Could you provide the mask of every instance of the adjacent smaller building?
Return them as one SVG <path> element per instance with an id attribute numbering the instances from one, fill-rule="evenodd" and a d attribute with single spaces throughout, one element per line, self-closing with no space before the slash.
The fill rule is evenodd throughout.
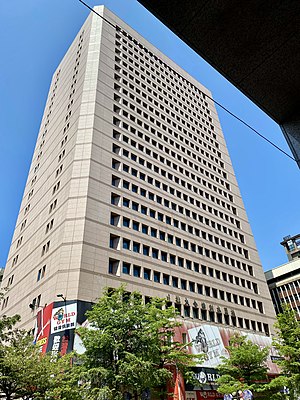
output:
<path id="1" fill-rule="evenodd" d="M 285 247 L 285 248 L 288 258 L 289 261 L 296 260 L 294 259 L 300 258 L 300 234 L 298 234 L 294 236 L 290 236 L 290 235 L 283 238 L 283 240 L 280 244 Z"/>
<path id="2" fill-rule="evenodd" d="M 290 236 L 285 237 L 281 244 L 285 247 L 289 262 L 266 272 L 265 275 L 275 309 L 276 314 L 282 312 L 282 304 L 288 304 L 296 311 L 298 320 L 300 320 L 300 234 L 299 234 L 292 237 Z"/>

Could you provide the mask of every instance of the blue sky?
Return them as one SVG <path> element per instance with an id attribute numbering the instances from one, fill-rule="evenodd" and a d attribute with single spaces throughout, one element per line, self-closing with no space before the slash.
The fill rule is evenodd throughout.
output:
<path id="1" fill-rule="evenodd" d="M 0 6 L 1 23 L 0 27 L 1 47 L 2 52 L 0 62 L 0 181 L 1 185 L 0 208 L 0 267 L 5 264 L 30 164 L 51 78 L 54 71 L 88 14 L 88 10 L 77 0 L 16 0 L 12 2 L 1 1 Z M 284 235 L 300 233 L 299 202 L 300 195 L 299 170 L 296 163 L 273 148 L 223 111 L 218 108 L 219 116 L 244 202 L 264 269 L 269 269 L 286 262 L 287 258 L 279 243 Z M 132 0 L 110 0 L 99 2 L 86 0 L 91 6 L 103 3 L 153 44 L 213 92 L 213 97 L 289 153 L 288 147 L 278 126 L 249 100 L 236 89 L 136 1 Z"/>

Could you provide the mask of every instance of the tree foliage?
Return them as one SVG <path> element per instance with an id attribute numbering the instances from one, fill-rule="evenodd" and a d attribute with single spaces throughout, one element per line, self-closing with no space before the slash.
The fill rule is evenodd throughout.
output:
<path id="1" fill-rule="evenodd" d="M 93 329 L 81 328 L 79 332 L 82 338 L 86 351 L 83 357 L 84 381 L 89 383 L 89 399 L 124 399 L 124 395 L 128 394 L 139 400 L 143 393 L 148 389 L 161 391 L 162 397 L 167 383 L 172 381 L 174 368 L 182 372 L 188 380 L 191 376 L 190 369 L 194 364 L 194 357 L 187 352 L 186 345 L 173 340 L 174 336 L 174 331 L 180 324 L 176 319 L 176 313 L 173 307 L 166 308 L 165 300 L 155 298 L 146 305 L 142 302 L 140 294 L 136 292 L 129 294 L 122 287 L 112 292 L 107 290 L 92 310 L 87 313 L 88 319 L 92 325 Z"/>
<path id="2" fill-rule="evenodd" d="M 300 395 L 300 322 L 297 320 L 295 312 L 287 305 L 282 305 L 283 309 L 283 312 L 277 316 L 277 322 L 275 325 L 276 331 L 276 335 L 273 340 L 273 344 L 282 358 L 277 363 L 281 368 L 283 373 L 283 377 L 281 377 L 283 384 L 289 388 L 289 393 L 288 398 L 291 400 L 298 399 Z"/>
<path id="3" fill-rule="evenodd" d="M 77 369 L 72 367 L 71 362 L 73 354 L 62 357 L 53 358 L 50 354 L 45 355 L 40 353 L 40 348 L 33 344 L 33 338 L 26 331 L 16 328 L 15 324 L 20 320 L 20 316 L 8 317 L 3 316 L 0 321 L 0 392 L 4 395 L 6 400 L 21 399 L 43 400 L 48 399 L 74 400 L 81 399 L 79 395 L 77 381 Z"/>
<path id="4" fill-rule="evenodd" d="M 227 348 L 229 352 L 230 358 L 223 358 L 222 363 L 218 368 L 220 375 L 221 375 L 217 382 L 219 386 L 218 389 L 219 393 L 228 394 L 242 390 L 249 389 L 253 392 L 259 393 L 259 398 L 268 400 L 271 398 L 274 400 L 278 398 L 282 398 L 282 394 L 278 390 L 283 387 L 282 381 L 279 381 L 267 383 L 267 370 L 266 361 L 268 356 L 269 348 L 264 348 L 262 349 L 257 345 L 253 343 L 244 336 L 235 335 L 235 336 L 231 338 L 229 346 Z"/>

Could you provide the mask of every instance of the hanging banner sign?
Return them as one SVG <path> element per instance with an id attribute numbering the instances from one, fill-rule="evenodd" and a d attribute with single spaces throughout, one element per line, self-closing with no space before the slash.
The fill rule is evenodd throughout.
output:
<path id="1" fill-rule="evenodd" d="M 65 330 L 74 329 L 76 328 L 77 314 L 77 305 L 76 303 L 72 303 L 59 307 L 55 308 L 54 307 L 52 311 L 51 326 L 51 334 L 60 332 Z"/>

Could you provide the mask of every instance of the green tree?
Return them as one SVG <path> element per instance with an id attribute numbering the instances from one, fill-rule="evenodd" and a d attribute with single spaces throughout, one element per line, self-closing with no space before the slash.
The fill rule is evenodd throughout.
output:
<path id="1" fill-rule="evenodd" d="M 4 395 L 6 400 L 21 399 L 50 400 L 54 399 L 69 400 L 73 400 L 82 399 L 79 393 L 78 383 L 78 367 L 72 368 L 72 354 L 61 357 L 54 358 L 49 354 L 41 354 L 39 347 L 33 344 L 33 338 L 26 331 L 15 328 L 15 323 L 20 320 L 19 316 L 13 317 L 3 317 L 0 321 L 1 330 L 0 341 L 0 392 Z"/>
<path id="2" fill-rule="evenodd" d="M 266 362 L 269 352 L 269 348 L 262 349 L 257 345 L 253 343 L 244 336 L 236 335 L 231 338 L 229 346 L 227 348 L 230 358 L 223 358 L 222 363 L 218 368 L 220 375 L 220 377 L 217 382 L 219 386 L 218 389 L 219 392 L 225 394 L 233 393 L 242 390 L 249 389 L 253 392 L 259 393 L 259 398 L 268 400 L 271 399 L 282 398 L 282 394 L 278 392 L 281 387 L 282 389 L 282 382 L 277 381 L 272 383 L 261 383 L 263 382 L 267 382 L 267 369 Z"/>
<path id="3" fill-rule="evenodd" d="M 178 370 L 189 380 L 192 375 L 190 370 L 194 363 L 194 357 L 187 352 L 186 345 L 173 340 L 174 336 L 174 329 L 181 325 L 176 319 L 176 313 L 174 307 L 166 307 L 165 300 L 156 298 L 146 305 L 142 302 L 140 293 L 136 292 L 129 294 L 122 287 L 112 292 L 107 289 L 92 310 L 87 313 L 88 319 L 92 325 L 93 329 L 81 328 L 79 331 L 86 349 L 83 359 L 83 380 L 88 383 L 89 394 L 87 399 L 106 399 L 123 400 L 126 393 L 132 395 L 134 399 L 140 399 L 146 389 L 159 390 L 161 398 L 163 398 L 167 382 L 172 382 L 174 369 Z"/>
<path id="4" fill-rule="evenodd" d="M 284 375 L 280 378 L 283 384 L 289 388 L 289 394 L 288 398 L 291 400 L 298 399 L 300 395 L 300 323 L 296 317 L 296 313 L 287 305 L 282 305 L 283 309 L 283 312 L 277 316 L 277 322 L 275 325 L 276 331 L 276 335 L 273 340 L 273 344 L 282 358 L 281 360 L 277 361 L 278 364 L 281 368 Z"/>

